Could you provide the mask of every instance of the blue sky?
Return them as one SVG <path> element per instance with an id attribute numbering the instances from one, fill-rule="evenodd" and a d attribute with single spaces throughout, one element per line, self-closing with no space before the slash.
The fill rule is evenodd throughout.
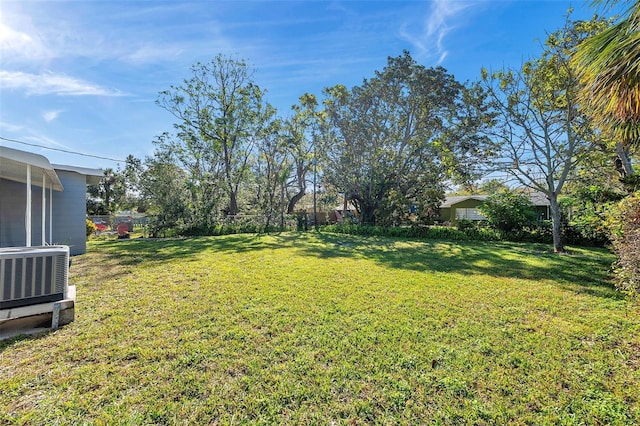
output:
<path id="1" fill-rule="evenodd" d="M 588 1 L 536 0 L 332 1 L 88 1 L 22 1 L 0 0 L 0 136 L 33 144 L 118 159 L 131 155 L 141 158 L 153 154 L 153 139 L 164 131 L 171 131 L 174 117 L 154 104 L 158 93 L 190 76 L 189 67 L 197 61 L 207 62 L 219 53 L 245 59 L 255 70 L 254 81 L 267 92 L 267 98 L 285 118 L 300 95 L 309 92 L 320 96 L 322 88 L 336 84 L 355 85 L 385 66 L 387 57 L 400 55 L 405 48 L 422 66 L 443 66 L 461 81 L 478 79 L 480 68 L 517 67 L 540 52 L 545 35 L 561 27 L 568 8 L 574 7 L 573 19 L 589 19 L 595 12 Z M 117 167 L 115 162 L 37 148 L 0 140 L 1 145 L 43 154 L 54 163 L 100 168 Z"/>

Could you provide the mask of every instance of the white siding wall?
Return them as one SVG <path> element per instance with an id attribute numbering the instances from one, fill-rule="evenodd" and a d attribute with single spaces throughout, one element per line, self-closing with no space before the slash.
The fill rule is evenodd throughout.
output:
<path id="1" fill-rule="evenodd" d="M 455 210 L 456 220 L 474 220 L 476 221 L 485 220 L 487 219 L 475 208 L 456 208 Z"/>

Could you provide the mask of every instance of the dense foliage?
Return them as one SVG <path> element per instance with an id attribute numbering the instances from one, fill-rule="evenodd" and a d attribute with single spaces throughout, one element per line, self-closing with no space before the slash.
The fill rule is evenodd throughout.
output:
<path id="1" fill-rule="evenodd" d="M 207 226 L 215 224 L 220 210 L 232 217 L 240 212 L 239 200 L 242 192 L 247 188 L 250 177 L 250 163 L 258 145 L 269 139 L 275 110 L 263 100 L 263 91 L 253 82 L 251 70 L 244 61 L 224 57 L 219 55 L 209 63 L 197 63 L 192 68 L 192 77 L 186 80 L 182 84 L 161 92 L 156 104 L 172 114 L 177 121 L 174 125 L 175 135 L 166 133 L 156 141 L 157 150 L 187 172 L 186 190 L 190 193 L 192 214 L 190 220 L 195 226 Z"/>
<path id="2" fill-rule="evenodd" d="M 374 236 L 416 239 L 460 241 L 504 241 L 552 244 L 553 240 L 552 233 L 552 225 L 550 221 L 542 221 L 525 228 L 508 232 L 491 227 L 487 223 L 461 220 L 457 222 L 455 227 L 447 226 L 411 226 L 393 227 L 346 224 L 337 224 L 320 227 L 321 232 L 327 232 L 365 236 Z M 562 229 L 564 241 L 573 246 L 598 247 L 605 247 L 609 242 L 608 238 L 603 239 L 583 233 L 584 229 L 572 224 L 566 224 Z"/>
<path id="3" fill-rule="evenodd" d="M 613 152 L 615 168 L 619 175 L 620 182 L 629 195 L 612 210 L 610 229 L 614 249 L 619 256 L 616 271 L 619 287 L 631 293 L 637 293 L 640 284 L 640 254 L 638 238 L 638 220 L 640 201 L 636 192 L 640 189 L 640 179 L 635 172 L 632 157 L 640 148 L 640 42 L 640 1 L 599 0 L 595 3 L 606 3 L 608 7 L 621 3 L 625 5 L 622 16 L 605 30 L 589 38 L 579 45 L 572 59 L 582 82 L 581 95 L 582 107 L 594 121 L 602 133 L 601 141 L 599 145 L 604 151 Z"/>
<path id="4" fill-rule="evenodd" d="M 142 196 L 150 202 L 150 208 L 148 212 L 150 219 L 150 234 L 154 236 L 171 229 L 184 229 L 192 226 L 190 218 L 193 212 L 189 207 L 190 203 L 187 181 L 187 172 L 174 163 L 167 156 L 157 155 L 155 157 L 147 159 L 147 167 L 141 176 L 142 188 Z"/>
<path id="5" fill-rule="evenodd" d="M 520 231 L 526 227 L 531 225 L 537 220 L 537 215 L 533 205 L 529 198 L 524 194 L 518 193 L 511 191 L 504 191 L 490 195 L 478 208 L 482 214 L 486 217 L 489 224 L 497 229 L 507 232 Z"/>
<path id="6" fill-rule="evenodd" d="M 105 214 L 134 203 L 126 202 L 128 194 L 138 195 L 140 205 L 152 216 L 152 234 L 172 229 L 184 234 L 208 233 L 219 225 L 251 217 L 255 226 L 270 229 L 274 226 L 284 228 L 289 214 L 297 214 L 306 221 L 311 200 L 304 200 L 313 185 L 314 205 L 317 196 L 327 202 L 334 201 L 327 211 L 333 211 L 338 201 L 349 201 L 358 211 L 361 223 L 392 225 L 412 223 L 433 223 L 448 181 L 470 182 L 479 176 L 476 166 L 492 156 L 492 142 L 482 131 L 491 125 L 492 116 L 487 110 L 484 92 L 476 85 L 462 85 L 442 68 L 426 68 L 416 63 L 407 51 L 401 56 L 388 59 L 387 67 L 351 90 L 339 85 L 325 89 L 322 104 L 313 94 L 304 94 L 292 108 L 292 115 L 284 120 L 264 99 L 264 91 L 255 84 L 251 71 L 245 61 L 219 55 L 209 63 L 197 63 L 191 68 L 192 76 L 160 93 L 157 104 L 170 113 L 175 120 L 173 133 L 165 132 L 155 139 L 156 153 L 142 163 L 132 158 L 122 171 L 109 170 L 94 191 L 94 199 L 100 198 L 106 206 Z"/>
<path id="7" fill-rule="evenodd" d="M 325 179 L 353 202 L 364 224 L 398 225 L 405 222 L 412 205 L 420 220 L 429 222 L 443 197 L 447 179 L 456 177 L 469 182 L 474 177 L 472 165 L 485 160 L 491 146 L 490 139 L 479 135 L 491 122 L 491 116 L 487 113 L 484 94 L 477 86 L 465 87 L 443 68 L 427 68 L 417 64 L 406 51 L 402 56 L 388 59 L 387 67 L 351 90 L 339 85 L 324 90 L 327 97 L 324 103 L 328 119 L 327 137 L 332 141 L 327 147 Z"/>
<path id="8" fill-rule="evenodd" d="M 567 196 L 563 198 L 561 204 L 565 213 L 565 219 L 571 230 L 570 236 L 576 239 L 580 239 L 602 245 L 610 242 L 610 233 L 607 222 L 607 216 L 613 205 L 626 196 L 619 187 L 611 186 L 596 180 L 574 183 L 570 184 Z"/>
<path id="9" fill-rule="evenodd" d="M 119 210 L 134 210 L 140 212 L 145 212 L 147 207 L 145 198 L 140 196 L 141 187 L 140 180 L 140 175 L 143 171 L 143 166 L 142 161 L 130 155 L 126 158 L 124 167 L 115 169 L 109 168 L 105 169 L 102 177 L 97 184 L 89 185 L 87 189 L 87 213 L 90 215 L 109 215 L 114 214 Z"/>
<path id="10" fill-rule="evenodd" d="M 619 202 L 611 215 L 610 221 L 611 232 L 613 243 L 613 248 L 618 257 L 616 272 L 618 279 L 618 287 L 629 293 L 636 295 L 640 293 L 640 191 Z"/>

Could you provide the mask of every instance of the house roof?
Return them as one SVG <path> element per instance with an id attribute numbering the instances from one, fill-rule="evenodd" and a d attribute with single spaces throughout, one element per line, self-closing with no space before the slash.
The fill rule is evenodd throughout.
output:
<path id="1" fill-rule="evenodd" d="M 532 203 L 536 206 L 550 206 L 550 202 L 549 200 L 544 193 L 540 192 L 535 192 L 528 194 L 528 195 Z"/>
<path id="2" fill-rule="evenodd" d="M 83 167 L 71 166 L 67 165 L 53 164 L 54 170 L 59 170 L 73 172 L 80 174 L 85 175 L 87 179 L 87 184 L 93 185 L 98 184 L 103 176 L 103 170 L 99 169 L 87 168 Z"/>
<path id="3" fill-rule="evenodd" d="M 46 179 L 47 185 L 52 185 L 53 189 L 57 191 L 63 191 L 63 187 L 53 167 L 44 156 L 14 149 L 6 147 L 0 146 L 0 178 L 27 184 L 27 165 L 31 165 L 31 185 L 42 187 L 43 175 Z"/>
<path id="4" fill-rule="evenodd" d="M 474 200 L 483 201 L 489 196 L 487 195 L 469 195 L 467 196 L 450 196 L 446 197 L 440 207 L 444 207 L 445 208 L 450 207 L 461 202 L 472 199 Z"/>
<path id="5" fill-rule="evenodd" d="M 450 196 L 446 197 L 440 207 L 443 208 L 449 208 L 458 203 L 471 199 L 475 200 L 482 201 L 486 200 L 489 195 L 482 195 Z M 541 192 L 533 192 L 527 195 L 534 206 L 550 206 L 550 203 L 545 194 Z"/>

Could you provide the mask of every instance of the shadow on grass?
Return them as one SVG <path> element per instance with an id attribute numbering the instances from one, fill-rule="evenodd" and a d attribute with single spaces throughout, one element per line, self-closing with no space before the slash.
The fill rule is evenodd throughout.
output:
<path id="1" fill-rule="evenodd" d="M 110 254 L 120 258 L 119 263 L 126 265 L 137 264 L 141 262 L 164 262 L 177 259 L 188 261 L 203 252 L 210 252 L 214 254 L 218 252 L 229 252 L 240 253 L 258 250 L 279 249 L 292 246 L 288 243 L 295 243 L 298 234 L 276 234 L 277 240 L 273 241 L 263 238 L 267 235 L 257 234 L 236 234 L 217 237 L 172 238 L 164 239 L 146 239 L 118 240 L 102 243 L 101 247 L 106 248 Z"/>
<path id="2" fill-rule="evenodd" d="M 458 273 L 468 275 L 481 274 L 497 277 L 535 280 L 540 279 L 554 280 L 562 287 L 575 292 L 616 299 L 624 299 L 624 295 L 614 289 L 611 283 L 610 268 L 612 259 L 605 251 L 576 249 L 574 253 L 563 255 L 554 254 L 548 245 L 521 243 L 482 242 L 476 241 L 454 242 L 431 240 L 399 240 L 377 237 L 368 237 L 310 232 L 306 233 L 256 234 L 242 234 L 213 237 L 156 240 L 142 239 L 109 242 L 101 244 L 113 256 L 118 257 L 119 264 L 134 265 L 143 262 L 162 263 L 179 258 L 183 261 L 195 261 L 195 257 L 202 253 L 239 253 L 259 250 L 272 251 L 287 249 L 299 250 L 301 254 L 325 259 L 345 257 L 370 259 L 389 268 L 446 273 Z"/>
<path id="3" fill-rule="evenodd" d="M 364 238 L 331 234 L 322 234 L 318 237 L 329 243 L 323 248 L 315 251 L 316 255 L 323 257 L 356 254 L 391 268 L 410 270 L 471 275 L 480 274 L 496 277 L 534 280 L 545 279 L 553 280 L 565 289 L 594 296 L 621 300 L 626 297 L 614 288 L 611 281 L 611 265 L 612 259 L 604 250 L 588 249 L 576 249 L 564 255 L 555 254 L 549 245 L 526 243 L 485 242 L 477 241 L 452 242 L 432 240 L 392 240 L 375 237 Z M 345 245 L 342 241 L 348 241 Z"/>
<path id="4" fill-rule="evenodd" d="M 32 341 L 41 339 L 46 337 L 53 332 L 50 330 L 45 330 L 41 331 L 38 331 L 34 333 L 30 333 L 20 334 L 1 340 L 0 341 L 0 354 L 5 350 L 21 342 L 26 341 Z"/>

